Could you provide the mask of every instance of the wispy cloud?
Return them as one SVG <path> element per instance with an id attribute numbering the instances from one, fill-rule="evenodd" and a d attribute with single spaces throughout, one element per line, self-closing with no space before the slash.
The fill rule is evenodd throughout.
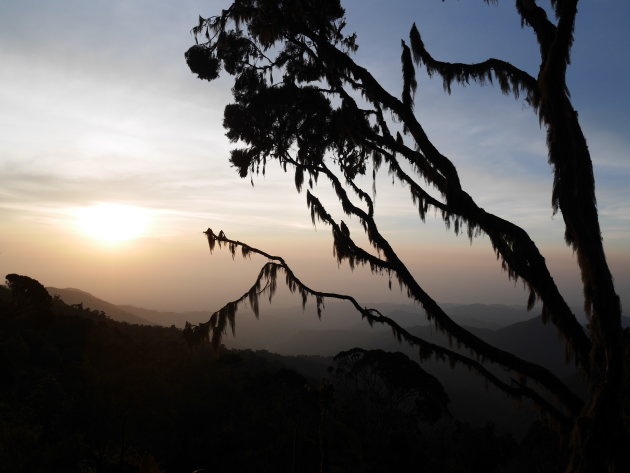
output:
<path id="1" fill-rule="evenodd" d="M 224 105 L 230 101 L 229 78 L 209 84 L 198 80 L 188 71 L 182 54 L 194 42 L 188 31 L 199 15 L 216 14 L 229 1 L 188 0 L 181 2 L 146 0 L 65 0 L 63 12 L 54 1 L 34 0 L 27 2 L 3 2 L 0 11 L 0 226 L 25 236 L 19 245 L 46 247 L 45 232 L 72 224 L 73 210 L 105 201 L 138 206 L 151 211 L 151 235 L 177 245 L 184 235 L 196 235 L 209 225 L 254 243 L 264 237 L 279 249 L 313 233 L 303 195 L 296 194 L 292 177 L 271 166 L 267 175 L 255 177 L 256 187 L 239 178 L 228 162 L 229 144 L 221 127 Z M 552 218 L 550 202 L 552 178 L 546 155 L 545 138 L 534 113 L 518 100 L 502 96 L 495 87 L 456 87 L 450 97 L 443 93 L 441 81 L 420 74 L 415 111 L 435 144 L 458 166 L 463 186 L 486 210 L 516 221 L 544 245 L 562 244 L 562 216 Z M 536 49 L 528 28 L 520 29 L 511 4 L 501 2 L 495 8 L 473 2 L 402 2 L 395 7 L 377 0 L 347 0 L 348 29 L 359 32 L 358 61 L 367 66 L 397 96 L 402 89 L 399 63 L 401 38 L 405 38 L 413 21 L 417 22 L 427 44 L 443 60 L 482 60 L 489 56 L 514 60 L 518 66 L 535 70 Z M 588 79 L 589 37 L 598 44 L 607 44 L 608 35 L 581 37 L 589 31 L 590 23 L 578 28 L 571 84 L 579 96 L 590 95 L 580 105 L 585 131 L 593 154 L 598 185 L 598 200 L 605 240 L 621 251 L 630 247 L 628 138 L 619 118 L 628 113 L 627 95 L 619 96 L 618 78 L 627 75 L 616 71 L 600 79 L 610 85 L 590 97 L 594 82 Z M 439 218 L 431 218 L 422 226 L 405 189 L 393 185 L 384 171 L 377 181 L 377 212 L 382 226 L 397 242 L 467 246 L 445 229 Z M 328 184 L 322 180 L 314 191 L 337 218 L 345 218 Z M 605 9 L 585 4 L 584 23 L 600 18 Z"/>

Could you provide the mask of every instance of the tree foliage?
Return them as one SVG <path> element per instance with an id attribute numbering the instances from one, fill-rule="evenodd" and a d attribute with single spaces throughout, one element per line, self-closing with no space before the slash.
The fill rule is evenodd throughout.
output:
<path id="1" fill-rule="evenodd" d="M 540 66 L 536 76 L 494 57 L 476 64 L 441 62 L 429 53 L 414 23 L 407 40 L 401 40 L 402 92 L 399 97 L 387 91 L 371 73 L 351 58 L 358 46 L 356 35 L 345 33 L 344 11 L 338 0 L 238 0 L 216 17 L 201 18 L 192 31 L 197 42 L 186 54 L 191 71 L 211 81 L 222 69 L 233 77 L 233 102 L 225 108 L 224 123 L 229 138 L 239 146 L 231 151 L 230 161 L 242 177 L 263 172 L 272 159 L 294 174 L 298 193 L 307 182 L 306 200 L 313 220 L 331 226 L 335 253 L 339 262 L 365 266 L 396 279 L 409 296 L 423 307 L 429 320 L 472 354 L 467 356 L 415 339 L 389 319 L 346 296 L 318 292 L 303 285 L 282 259 L 207 229 L 211 250 L 216 243 L 227 245 L 234 255 L 239 247 L 245 256 L 254 252 L 269 259 L 251 290 L 219 311 L 205 326 L 216 345 L 229 323 L 233 330 L 237 306 L 248 299 L 256 311 L 256 298 L 265 291 L 272 297 L 279 269 L 284 272 L 289 288 L 306 297 L 333 297 L 349 300 L 371 322 L 387 323 L 397 336 L 420 346 L 421 356 L 436 355 L 469 365 L 513 397 L 530 397 L 571 441 L 573 446 L 569 472 L 621 471 L 626 460 L 623 446 L 628 439 L 624 416 L 624 343 L 620 304 L 605 257 L 597 213 L 591 157 L 568 92 L 566 81 L 578 0 L 552 0 L 555 21 L 533 0 L 516 0 L 515 5 L 523 26 L 532 29 L 540 50 Z M 583 283 L 584 306 L 589 318 L 588 332 L 579 323 L 555 283 L 539 249 L 522 228 L 479 207 L 464 188 L 454 163 L 430 141 L 413 107 L 417 67 L 442 78 L 446 93 L 455 84 L 497 84 L 502 93 L 525 98 L 547 130 L 548 157 L 554 177 L 550 206 L 564 218 L 566 243 L 575 251 Z M 549 371 L 488 344 L 452 320 L 441 306 L 422 288 L 376 224 L 373 197 L 358 185 L 360 177 L 377 171 L 383 165 L 394 179 L 406 186 L 422 220 L 433 209 L 455 233 L 463 232 L 470 238 L 485 233 L 509 278 L 522 281 L 529 290 L 528 308 L 541 301 L 543 320 L 555 324 L 566 347 L 566 354 L 583 372 L 589 383 L 589 397 L 583 400 Z M 346 215 L 358 219 L 372 248 L 358 246 L 345 222 L 335 220 L 313 192 L 319 179 L 328 179 Z M 507 378 L 493 374 L 484 363 L 493 363 L 511 372 Z"/>
<path id="2" fill-rule="evenodd" d="M 382 436 L 385 423 L 395 426 L 420 420 L 431 423 L 435 422 L 447 412 L 448 397 L 439 381 L 402 353 L 391 353 L 380 350 L 365 350 L 358 347 L 337 354 L 334 359 L 337 363 L 336 375 L 348 380 L 352 391 L 358 394 L 352 397 L 354 402 L 359 401 L 371 414 L 364 427 L 378 431 Z M 403 415 L 397 416 L 398 411 Z"/>
<path id="3" fill-rule="evenodd" d="M 12 302 L 17 309 L 24 311 L 37 311 L 45 313 L 49 310 L 52 302 L 52 298 L 42 284 L 36 280 L 26 276 L 14 274 L 9 274 L 5 276 L 7 285 L 12 295 Z"/>

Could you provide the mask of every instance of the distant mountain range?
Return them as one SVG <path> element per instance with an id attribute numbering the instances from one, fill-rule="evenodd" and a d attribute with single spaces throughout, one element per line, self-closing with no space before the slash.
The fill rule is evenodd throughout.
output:
<path id="1" fill-rule="evenodd" d="M 260 320 L 256 319 L 249 308 L 243 307 L 237 315 L 237 338 L 226 337 L 226 345 L 242 348 L 264 349 L 287 354 L 306 354 L 329 355 L 346 348 L 349 341 L 353 341 L 355 345 L 382 345 L 384 338 L 381 332 L 390 330 L 383 327 L 370 328 L 357 312 L 347 304 L 335 300 L 326 303 L 321 319 L 317 315 L 314 305 L 307 305 L 304 310 L 298 307 L 261 306 Z M 494 304 L 463 304 L 443 303 L 442 306 L 455 321 L 489 342 L 506 349 L 515 349 L 520 353 L 531 351 L 533 347 L 559 346 L 555 327 L 543 325 L 535 311 L 529 312 L 522 306 Z M 68 304 L 81 304 L 85 307 L 105 312 L 112 319 L 133 324 L 184 327 L 186 321 L 196 324 L 207 321 L 211 315 L 211 311 L 191 311 L 181 312 L 152 310 L 129 305 L 118 305 L 108 302 L 80 289 L 47 287 L 49 294 L 59 297 Z M 430 339 L 440 338 L 424 316 L 424 311 L 416 304 L 367 304 L 377 308 L 403 326 L 418 331 Z M 623 316 L 623 326 L 630 327 L 630 318 Z M 540 361 L 550 358 L 548 353 L 541 353 Z"/>
<path id="2" fill-rule="evenodd" d="M 106 312 L 111 319 L 136 324 L 141 324 L 183 327 L 186 320 L 195 323 L 206 321 L 211 316 L 211 311 L 192 311 L 182 312 L 153 310 L 129 305 L 118 305 L 108 302 L 80 289 L 47 287 L 49 294 L 58 296 L 68 304 L 82 304 L 86 307 Z M 459 324 L 481 328 L 496 329 L 529 319 L 531 315 L 522 307 L 518 306 L 494 304 L 456 304 L 446 303 L 442 305 Z M 378 307 L 383 313 L 395 319 L 403 326 L 412 326 L 428 324 L 421 308 L 412 304 L 367 304 L 371 306 Z M 333 301 L 326 304 L 326 309 L 323 318 L 336 320 L 333 324 L 336 328 L 350 328 L 363 325 L 357 313 L 349 314 L 348 305 Z M 292 317 L 297 313 L 303 313 L 299 307 L 275 307 L 271 308 L 274 318 Z M 305 321 L 309 325 L 318 325 L 317 319 L 309 316 L 315 311 L 307 307 L 306 312 L 311 321 L 300 320 L 300 327 L 304 328 Z"/>
<path id="3" fill-rule="evenodd" d="M 315 306 L 307 305 L 304 311 L 299 307 L 262 306 L 259 321 L 247 307 L 238 310 L 235 338 L 229 333 L 224 339 L 225 345 L 232 348 L 265 350 L 283 355 L 320 356 L 322 360 L 328 360 L 338 352 L 357 346 L 367 349 L 380 349 L 405 352 L 416 360 L 417 352 L 407 345 L 397 342 L 388 328 L 380 326 L 370 328 L 350 306 L 340 302 L 327 302 L 321 319 L 317 317 Z M 542 323 L 541 318 L 518 306 L 473 304 L 441 304 L 453 319 L 484 340 L 529 361 L 545 366 L 578 391 L 582 389 L 579 375 L 572 365 L 565 363 L 564 347 L 554 326 Z M 525 407 L 521 413 L 515 412 L 511 402 L 507 402 L 503 394 L 486 386 L 482 378 L 461 367 L 451 368 L 446 362 L 426 361 L 422 366 L 441 380 L 451 397 L 453 412 L 472 422 L 482 422 L 491 416 L 499 427 L 511 429 L 523 419 L 531 418 L 531 407 Z M 155 325 L 183 327 L 186 321 L 197 323 L 208 321 L 211 311 L 172 312 L 151 310 L 128 305 L 115 305 L 78 289 L 61 289 L 47 288 L 50 294 L 58 296 L 68 304 L 81 304 L 85 307 L 105 312 L 112 319 L 133 324 Z M 372 304 L 417 336 L 440 345 L 449 346 L 448 336 L 439 332 L 427 322 L 419 306 L 400 304 Z M 630 327 L 630 318 L 623 317 L 623 326 Z"/>
<path id="4" fill-rule="evenodd" d="M 207 321 L 212 313 L 208 311 L 169 312 L 141 308 L 130 305 L 116 305 L 96 297 L 89 293 L 75 288 L 66 288 L 62 289 L 53 287 L 47 287 L 48 292 L 53 296 L 58 296 L 67 304 L 72 305 L 82 303 L 84 307 L 105 312 L 111 319 L 132 324 L 169 326 L 174 325 L 179 328 L 183 328 L 187 320 L 195 324 Z"/>
<path id="5" fill-rule="evenodd" d="M 272 305 L 262 306 L 259 321 L 246 306 L 237 313 L 236 338 L 229 334 L 223 340 L 228 347 L 260 349 L 287 355 L 311 355 L 330 356 L 354 346 L 395 350 L 409 350 L 396 342 L 387 328 L 379 326 L 370 328 L 350 306 L 341 302 L 327 302 L 321 319 L 317 317 L 315 307 L 307 305 L 304 311 L 299 307 L 279 307 Z M 559 340 L 556 327 L 542 324 L 539 316 L 532 317 L 523 307 L 494 304 L 453 304 L 445 303 L 444 307 L 454 320 L 493 345 L 545 366 L 562 376 L 572 374 L 565 364 L 563 344 Z M 115 305 L 82 290 L 71 288 L 62 289 L 49 287 L 48 291 L 68 304 L 81 304 L 85 307 L 105 312 L 112 319 L 133 324 L 171 326 L 183 328 L 187 320 L 195 324 L 207 321 L 211 315 L 210 311 L 173 312 L 152 310 L 128 305 Z M 448 345 L 448 338 L 427 322 L 421 309 L 417 306 L 406 304 L 372 304 L 417 335 L 435 343 Z M 630 326 L 630 319 L 624 317 L 624 326 Z"/>

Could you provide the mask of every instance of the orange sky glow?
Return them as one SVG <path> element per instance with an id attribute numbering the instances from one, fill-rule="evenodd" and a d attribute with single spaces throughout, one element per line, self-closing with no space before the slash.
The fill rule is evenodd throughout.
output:
<path id="1" fill-rule="evenodd" d="M 0 86 L 0 271 L 29 275 L 48 286 L 80 288 L 108 301 L 166 310 L 214 310 L 248 290 L 264 261 L 258 257 L 233 260 L 228 251 L 209 253 L 203 232 L 208 226 L 274 254 L 285 256 L 302 280 L 316 289 L 351 293 L 366 303 L 406 301 L 395 284 L 388 290 L 387 278 L 359 268 L 353 272 L 334 260 L 329 228 L 312 226 L 303 194 L 296 193 L 292 177 L 271 166 L 267 175 L 241 180 L 228 163 L 229 144 L 221 126 L 223 109 L 230 100 L 228 78 L 208 84 L 195 78 L 185 66 L 184 51 L 194 42 L 189 33 L 199 14 L 208 16 L 227 6 L 228 1 L 191 1 L 179 2 L 69 1 L 66 16 L 42 0 L 0 6 L 0 56 L 3 64 Z M 558 284 L 572 306 L 581 306 L 581 289 L 573 254 L 563 243 L 563 218 L 550 210 L 551 172 L 546 161 L 545 138 L 534 112 L 490 87 L 458 89 L 450 97 L 443 94 L 440 82 L 421 77 L 416 108 L 436 144 L 460 169 L 463 184 L 483 207 L 524 227 L 542 250 Z M 414 19 L 444 60 L 472 60 L 492 55 L 517 62 L 521 67 L 535 67 L 535 44 L 511 13 L 513 6 L 464 5 L 460 2 L 401 2 L 385 12 L 382 2 L 347 1 L 348 29 L 358 31 L 359 59 L 390 89 L 400 91 L 399 43 Z M 620 41 L 614 30 L 594 36 L 600 22 L 629 10 L 620 0 L 607 12 L 585 12 L 578 27 L 571 84 L 595 163 L 600 214 L 611 265 L 623 303 L 630 303 L 630 169 L 626 156 L 630 139 L 623 127 L 630 104 L 627 91 L 615 93 L 615 71 L 608 73 L 591 44 L 596 40 L 601 47 Z M 429 216 L 425 224 L 419 221 L 406 189 L 394 185 L 383 170 L 377 177 L 376 212 L 382 229 L 425 288 L 438 301 L 464 303 L 482 302 L 526 305 L 527 294 L 520 284 L 508 280 L 484 236 L 471 242 L 445 228 L 440 219 Z M 314 191 L 337 218 L 343 216 L 327 184 L 321 183 Z M 50 19 L 35 31 L 27 26 L 34 11 Z M 608 91 L 593 86 L 592 69 L 603 71 L 598 83 L 609 83 Z M 508 30 L 502 27 L 504 18 L 515 19 Z M 445 27 L 459 34 L 441 37 Z M 298 297 L 280 302 L 299 305 Z"/>

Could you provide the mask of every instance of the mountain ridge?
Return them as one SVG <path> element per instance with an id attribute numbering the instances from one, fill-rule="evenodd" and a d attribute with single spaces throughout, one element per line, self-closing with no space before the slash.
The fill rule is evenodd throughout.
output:
<path id="1" fill-rule="evenodd" d="M 145 325 L 157 325 L 150 321 L 131 313 L 127 312 L 116 305 L 99 298 L 85 291 L 75 288 L 65 288 L 45 287 L 50 295 L 59 297 L 62 301 L 69 305 L 82 304 L 84 307 L 105 312 L 107 316 L 116 321 L 125 322 L 132 324 Z"/>
<path id="2" fill-rule="evenodd" d="M 165 311 L 141 307 L 131 304 L 114 304 L 79 288 L 66 288 L 46 287 L 53 296 L 58 296 L 68 304 L 76 304 L 81 303 L 95 310 L 103 310 L 111 319 L 132 323 L 183 327 L 186 321 L 196 324 L 207 321 L 211 315 L 211 311 L 198 310 L 184 311 Z M 458 323 L 481 328 L 497 329 L 530 318 L 525 308 L 516 305 L 486 304 L 475 303 L 471 304 L 463 304 L 445 303 L 444 305 Z M 377 303 L 371 305 L 378 307 L 387 315 L 391 316 L 404 326 L 428 325 L 421 308 L 413 304 Z M 286 307 L 274 307 L 272 312 L 286 315 L 290 313 L 301 311 L 297 305 Z M 331 302 L 327 304 L 326 312 L 348 312 L 343 309 L 339 310 L 340 303 Z"/>
<path id="3" fill-rule="evenodd" d="M 320 320 L 317 316 L 314 307 L 263 307 L 258 321 L 246 306 L 239 311 L 235 338 L 228 334 L 222 339 L 227 348 L 265 350 L 286 357 L 316 356 L 328 359 L 341 351 L 357 346 L 367 349 L 378 349 L 403 352 L 417 360 L 417 349 L 396 340 L 387 327 L 377 326 L 371 328 L 345 304 L 330 302 Z M 456 321 L 484 340 L 519 357 L 546 367 L 580 392 L 583 384 L 575 368 L 564 361 L 564 345 L 559 341 L 556 328 L 550 324 L 543 324 L 538 315 L 496 328 L 474 326 L 464 323 L 479 317 L 466 316 L 466 307 L 474 307 L 476 315 L 489 314 L 489 325 L 495 325 L 501 321 L 501 305 L 486 306 L 482 304 L 459 305 L 449 304 L 447 309 Z M 517 414 L 501 392 L 486 386 L 484 380 L 460 366 L 452 367 L 447 363 L 437 360 L 427 360 L 422 363 L 423 368 L 440 379 L 452 400 L 453 413 L 475 423 L 481 423 L 490 418 L 501 428 L 511 430 L 520 422 L 517 418 L 529 418 L 533 412 L 530 405 Z M 70 304 L 82 303 L 84 307 L 102 311 L 115 320 L 146 325 L 183 326 L 186 320 L 196 323 L 205 322 L 211 316 L 209 311 L 170 312 L 146 309 L 130 305 L 114 305 L 81 290 L 48 288 L 49 292 Z M 444 346 L 450 346 L 448 336 L 426 322 L 417 306 L 398 304 L 381 304 L 381 310 L 387 315 L 397 316 L 410 332 L 428 341 Z M 505 323 L 529 314 L 514 306 L 508 306 Z M 624 327 L 629 325 L 630 319 L 624 316 Z"/>
<path id="4" fill-rule="evenodd" d="M 371 328 L 357 317 L 348 317 L 349 309 L 341 303 L 328 303 L 322 317 L 318 318 L 313 307 L 307 306 L 304 311 L 298 307 L 273 307 L 261 310 L 260 320 L 247 308 L 243 308 L 237 321 L 237 337 L 226 336 L 224 342 L 227 346 L 268 350 L 288 355 L 316 355 L 329 356 L 351 345 L 363 345 L 370 347 L 385 345 L 394 350 L 382 333 L 388 329 L 378 325 Z M 534 357 L 530 361 L 548 365 L 553 371 L 565 373 L 564 352 L 554 325 L 541 323 L 540 316 L 534 316 L 523 307 L 511 305 L 493 304 L 462 304 L 444 303 L 445 307 L 456 322 L 497 347 L 512 351 L 519 357 Z M 129 305 L 118 305 L 108 302 L 80 289 L 48 287 L 48 291 L 68 304 L 81 304 L 94 310 L 101 310 L 114 320 L 135 324 L 183 327 L 187 321 L 196 324 L 206 322 L 211 317 L 211 311 L 162 311 Z M 430 323 L 423 318 L 420 307 L 408 304 L 386 304 L 380 304 L 382 312 L 396 320 L 401 325 L 434 341 L 448 342 L 444 335 L 437 333 Z M 630 326 L 630 318 L 622 316 L 624 328 Z"/>

